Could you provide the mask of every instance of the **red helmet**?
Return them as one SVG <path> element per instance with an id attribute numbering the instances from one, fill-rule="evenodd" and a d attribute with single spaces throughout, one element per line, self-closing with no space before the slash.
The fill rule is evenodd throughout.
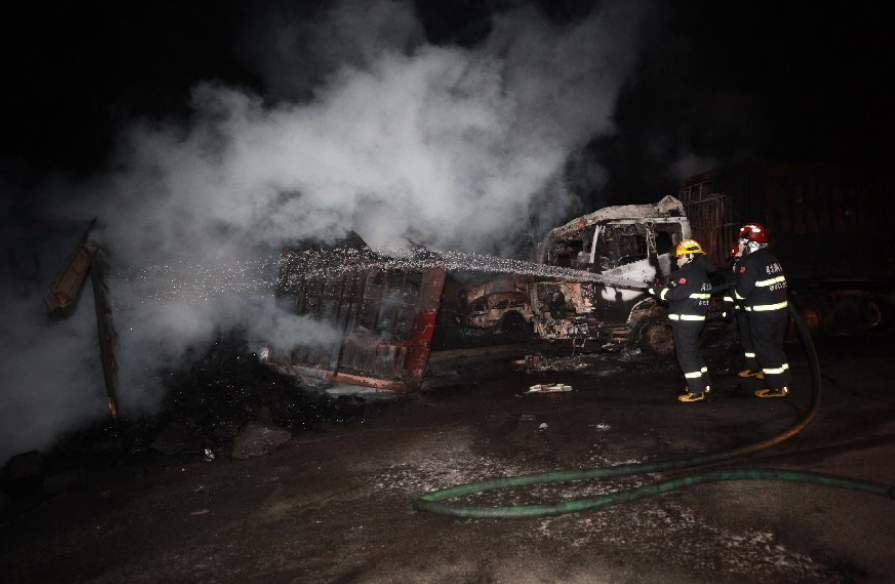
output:
<path id="1" fill-rule="evenodd" d="M 762 225 L 755 223 L 749 223 L 740 228 L 738 236 L 739 238 L 763 244 L 769 243 L 768 242 L 767 232 Z"/>

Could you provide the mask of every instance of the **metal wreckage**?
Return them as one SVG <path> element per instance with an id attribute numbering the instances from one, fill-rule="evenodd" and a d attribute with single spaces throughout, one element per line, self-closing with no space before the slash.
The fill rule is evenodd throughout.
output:
<path id="1" fill-rule="evenodd" d="M 776 251 L 789 272 L 791 298 L 814 333 L 890 333 L 895 323 L 895 250 L 887 227 L 893 223 L 895 183 L 891 176 L 825 165 L 791 165 L 748 163 L 685 179 L 676 198 L 668 195 L 654 204 L 611 206 L 577 218 L 548 232 L 537 249 L 536 270 L 472 271 L 429 249 L 416 249 L 410 257 L 389 257 L 373 251 L 355 234 L 334 247 L 299 246 L 283 249 L 275 294 L 282 310 L 325 323 L 337 333 L 335 340 L 285 350 L 263 349 L 260 359 L 290 376 L 400 392 L 418 391 L 432 362 L 474 352 L 495 354 L 495 346 L 506 341 L 527 341 L 568 347 L 570 351 L 617 351 L 627 347 L 665 356 L 674 352 L 664 306 L 645 292 L 648 286 L 666 281 L 674 268 L 673 251 L 679 241 L 693 236 L 705 245 L 715 265 L 723 270 L 736 228 L 744 221 L 762 221 L 772 232 Z M 47 294 L 47 305 L 58 313 L 73 303 L 88 272 L 92 272 L 103 364 L 112 413 L 116 416 L 114 330 L 104 289 L 102 251 L 86 236 Z M 831 234 L 864 253 L 842 260 L 842 254 L 827 254 Z M 726 327 L 727 323 L 710 317 L 710 322 Z"/>
<path id="2" fill-rule="evenodd" d="M 405 262 L 376 255 L 360 239 L 321 254 L 319 249 L 284 249 L 277 293 L 285 309 L 333 324 L 342 334 L 341 341 L 323 349 L 297 348 L 285 354 L 266 350 L 264 359 L 289 374 L 405 392 L 420 388 L 433 349 L 475 350 L 475 339 L 535 339 L 552 343 L 566 343 L 571 350 L 585 350 L 588 346 L 608 351 L 636 345 L 663 355 L 673 350 L 663 308 L 644 289 L 671 274 L 671 253 L 675 244 L 692 233 L 682 203 L 669 195 L 656 204 L 609 207 L 577 219 L 550 231 L 538 250 L 538 265 L 550 268 L 523 275 L 492 274 L 472 276 L 439 255 L 420 249 L 424 261 Z"/>

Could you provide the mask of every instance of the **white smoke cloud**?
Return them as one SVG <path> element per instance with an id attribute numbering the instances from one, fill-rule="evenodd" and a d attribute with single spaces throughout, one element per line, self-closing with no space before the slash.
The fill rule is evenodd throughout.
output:
<path id="1" fill-rule="evenodd" d="M 0 288 L 2 326 L 0 330 L 0 376 L 0 465 L 11 455 L 48 445 L 62 432 L 70 430 L 108 410 L 96 341 L 96 324 L 91 307 L 75 311 L 69 319 L 53 323 L 48 317 L 41 297 L 45 289 L 29 282 L 18 282 L 15 288 L 5 285 Z M 87 282 L 84 295 L 89 299 L 93 289 Z"/>
<path id="2" fill-rule="evenodd" d="M 301 346 L 332 346 L 341 340 L 341 334 L 326 323 L 286 311 L 277 305 L 268 280 L 257 279 L 265 270 L 256 266 L 238 266 L 232 263 L 167 267 L 161 280 L 151 276 L 117 281 L 114 306 L 118 337 L 116 354 L 120 373 L 119 385 L 121 389 L 119 404 L 127 412 L 150 411 L 159 398 L 160 389 L 156 375 L 161 369 L 174 370 L 189 365 L 186 349 L 200 349 L 208 346 L 224 332 L 237 329 L 244 335 L 250 347 L 258 350 L 266 346 L 282 354 Z"/>
<path id="3" fill-rule="evenodd" d="M 273 39 L 281 69 L 266 68 L 267 77 L 283 76 L 275 88 L 278 95 L 299 94 L 309 81 L 319 81 L 308 100 L 267 102 L 262 96 L 210 81 L 198 84 L 192 94 L 193 115 L 186 127 L 172 121 L 135 123 L 123 133 L 113 161 L 115 170 L 53 203 L 68 215 L 99 216 L 105 227 L 101 240 L 113 263 L 111 291 L 119 337 L 122 408 L 150 408 L 162 396 L 151 372 L 180 362 L 187 348 L 203 347 L 227 328 L 242 327 L 256 342 L 292 343 L 329 338 L 316 324 L 277 311 L 263 282 L 253 294 L 232 295 L 234 282 L 225 280 L 235 261 L 262 257 L 288 242 L 311 239 L 330 243 L 353 230 L 374 247 L 400 247 L 414 242 L 436 249 L 506 252 L 535 209 L 542 225 L 551 226 L 564 219 L 574 200 L 563 180 L 563 164 L 593 136 L 612 132 L 614 102 L 636 55 L 641 2 L 606 2 L 585 21 L 562 25 L 546 22 L 530 7 L 496 15 L 492 32 L 481 46 L 470 48 L 425 45 L 410 3 L 348 1 L 309 24 L 287 26 L 263 38 Z M 191 282 L 167 296 L 142 289 L 139 282 L 124 276 L 128 269 L 172 265 L 185 260 L 220 267 L 214 295 Z M 308 76 L 297 70 L 303 59 L 283 59 L 282 48 L 318 46 L 309 59 L 328 74 Z M 73 371 L 81 361 L 58 357 L 60 374 L 74 380 L 95 377 Z M 295 40 L 300 31 L 311 32 L 299 44 Z M 156 278 L 170 288 L 176 279 Z M 19 382 L 23 393 L 30 392 L 28 381 Z M 242 279 L 270 277 L 262 273 Z"/>
<path id="4" fill-rule="evenodd" d="M 531 204 L 549 188 L 549 202 L 540 211 L 559 220 L 569 208 L 570 196 L 560 179 L 564 161 L 596 134 L 611 132 L 614 101 L 634 57 L 636 10 L 629 4 L 603 10 L 582 23 L 559 26 L 542 21 L 531 8 L 499 16 L 487 43 L 477 50 L 419 45 L 407 54 L 383 43 L 367 42 L 365 21 L 335 16 L 334 23 L 354 29 L 328 36 L 331 47 L 341 38 L 358 38 L 368 57 L 337 69 L 309 102 L 266 105 L 259 96 L 212 83 L 201 83 L 193 93 L 194 120 L 187 130 L 174 124 L 136 125 L 128 132 L 118 161 L 124 170 L 110 179 L 108 204 L 101 212 L 117 253 L 138 257 L 150 250 L 183 252 L 185 247 L 201 255 L 252 245 L 277 245 L 300 236 L 331 242 L 353 229 L 374 246 L 396 245 L 411 240 L 431 247 L 497 251 L 527 218 Z M 407 3 L 382 3 L 389 15 Z M 381 3 L 359 3 L 368 9 Z"/>

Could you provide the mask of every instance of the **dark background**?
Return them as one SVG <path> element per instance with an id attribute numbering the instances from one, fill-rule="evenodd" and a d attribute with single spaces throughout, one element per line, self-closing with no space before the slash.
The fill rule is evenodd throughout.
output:
<path id="1" fill-rule="evenodd" d="M 892 89 L 888 88 L 893 54 L 887 20 L 881 13 L 865 7 L 775 2 L 713 2 L 691 0 L 657 4 L 635 74 L 621 94 L 616 113 L 619 133 L 590 144 L 591 155 L 610 171 L 602 196 L 616 203 L 646 192 L 649 197 L 675 190 L 667 168 L 683 150 L 724 163 L 752 156 L 779 162 L 839 162 L 886 166 L 895 153 Z M 189 89 L 199 80 L 215 80 L 250 89 L 274 101 L 245 55 L 243 31 L 257 19 L 261 8 L 292 18 L 308 16 L 331 4 L 326 2 L 250 2 L 242 0 L 196 0 L 185 2 L 52 2 L 19 4 L 0 21 L 0 51 L 4 81 L 0 107 L 3 112 L 0 169 L 5 183 L 21 193 L 50 171 L 79 175 L 103 168 L 117 131 L 135 117 L 188 116 Z M 430 43 L 471 46 L 488 36 L 491 16 L 520 2 L 415 0 L 415 7 Z M 585 16 L 600 3 L 580 0 L 550 1 L 535 2 L 545 18 L 564 23 Z"/>

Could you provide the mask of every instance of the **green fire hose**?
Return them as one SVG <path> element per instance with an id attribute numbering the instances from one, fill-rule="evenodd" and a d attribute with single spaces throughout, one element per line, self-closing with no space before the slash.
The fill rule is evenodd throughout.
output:
<path id="1" fill-rule="evenodd" d="M 513 506 L 486 506 L 457 504 L 450 500 L 490 491 L 544 484 L 556 484 L 688 469 L 723 462 L 770 448 L 796 435 L 813 421 L 820 407 L 821 389 L 820 370 L 814 345 L 809 333 L 796 309 L 791 304 L 789 308 L 808 359 L 811 377 L 812 397 L 811 407 L 795 425 L 776 436 L 745 446 L 686 458 L 648 463 L 627 464 L 589 469 L 546 472 L 504 477 L 459 485 L 426 493 L 413 500 L 413 506 L 418 510 L 465 518 L 529 518 L 563 514 L 603 508 L 703 483 L 733 480 L 773 480 L 815 484 L 852 489 L 895 499 L 895 486 L 826 474 L 775 469 L 720 469 L 656 482 L 634 488 L 587 498 L 544 504 Z"/>

